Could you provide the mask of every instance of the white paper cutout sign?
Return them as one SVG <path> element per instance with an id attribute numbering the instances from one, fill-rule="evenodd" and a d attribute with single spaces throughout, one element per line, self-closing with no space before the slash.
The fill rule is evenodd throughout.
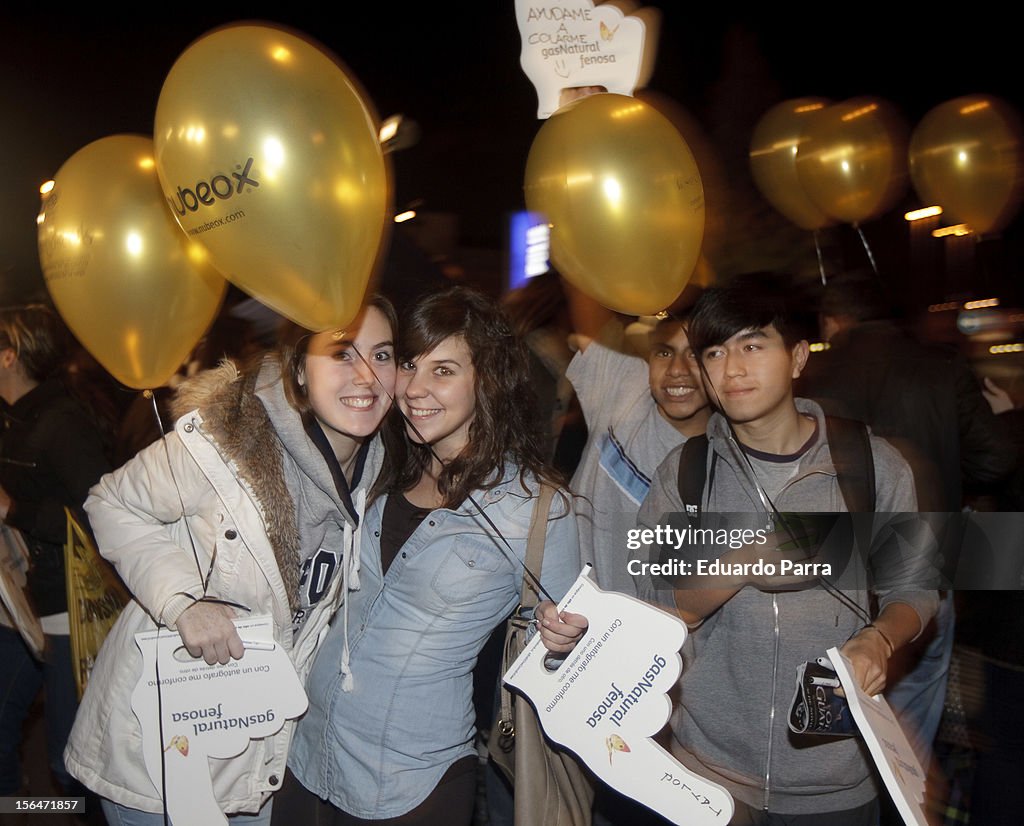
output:
<path id="1" fill-rule="evenodd" d="M 615 6 L 608 4 L 594 7 L 591 0 L 565 0 L 561 2 L 545 0 L 515 0 L 516 17 L 522 41 L 520 64 L 538 93 L 538 118 L 545 119 L 558 109 L 561 89 L 588 86 L 603 86 L 609 92 L 632 96 L 639 81 L 644 52 L 645 24 L 639 17 L 625 15 Z"/>
<path id="2" fill-rule="evenodd" d="M 910 826 L 928 826 L 928 820 L 923 810 L 926 787 L 926 774 L 921 766 L 894 713 L 882 695 L 871 697 L 861 690 L 853 674 L 849 661 L 834 647 L 826 651 L 844 689 L 851 711 L 876 766 L 904 822 Z"/>
<path id="3" fill-rule="evenodd" d="M 734 808 L 732 798 L 724 788 L 692 773 L 651 738 L 663 727 L 672 712 L 668 694 L 680 675 L 682 663 L 679 651 L 686 638 L 686 626 L 679 618 L 624 594 L 603 591 L 590 579 L 587 565 L 558 608 L 588 617 L 589 629 L 566 660 L 553 672 L 544 664 L 548 652 L 537 634 L 504 676 L 504 681 L 530 698 L 547 737 L 574 752 L 596 774 L 611 787 L 644 804 L 676 824 L 691 826 L 722 826 L 730 821 Z"/>
<path id="4" fill-rule="evenodd" d="M 0 624 L 17 629 L 35 657 L 42 661 L 45 644 L 44 632 L 25 592 L 30 556 L 23 536 L 20 531 L 0 522 L 0 620 Z"/>
<path id="5" fill-rule="evenodd" d="M 234 621 L 246 648 L 243 658 L 224 665 L 207 665 L 203 659 L 180 661 L 174 654 L 182 645 L 179 634 L 164 629 L 138 633 L 135 640 L 143 654 L 143 672 L 131 698 L 131 707 L 140 723 L 146 767 L 157 791 L 161 790 L 161 773 L 165 768 L 167 809 L 173 824 L 229 824 L 215 797 L 209 758 L 230 758 L 241 754 L 253 739 L 267 737 L 280 731 L 286 720 L 300 716 L 308 707 L 308 699 L 286 651 L 274 640 L 271 616 Z M 158 651 L 160 697 L 157 693 L 156 666 Z M 162 739 L 158 716 L 158 707 L 162 721 Z"/>

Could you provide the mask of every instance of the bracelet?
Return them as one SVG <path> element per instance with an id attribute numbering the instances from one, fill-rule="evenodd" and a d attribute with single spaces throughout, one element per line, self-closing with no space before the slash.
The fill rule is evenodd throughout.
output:
<path id="1" fill-rule="evenodd" d="M 877 632 L 888 646 L 889 650 L 888 657 L 891 658 L 895 650 L 895 648 L 891 640 L 877 625 L 871 623 L 866 625 L 863 630 L 871 629 Z"/>

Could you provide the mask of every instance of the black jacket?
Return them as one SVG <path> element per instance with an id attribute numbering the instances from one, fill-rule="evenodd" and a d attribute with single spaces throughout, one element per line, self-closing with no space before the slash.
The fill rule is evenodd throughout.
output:
<path id="1" fill-rule="evenodd" d="M 63 554 L 67 533 L 66 506 L 77 512 L 86 524 L 82 508 L 90 487 L 111 469 L 104 450 L 100 432 L 85 409 L 71 397 L 58 380 L 52 379 L 39 385 L 11 406 L 0 401 L 3 423 L 0 439 L 0 484 L 13 502 L 5 521 L 22 532 L 31 553 L 28 590 L 38 614 L 43 617 L 67 610 Z"/>
<path id="2" fill-rule="evenodd" d="M 964 485 L 986 485 L 1008 476 L 1015 467 L 1016 451 L 1005 428 L 991 410 L 967 361 L 958 351 L 942 345 L 922 343 L 890 321 L 868 321 L 834 336 L 829 350 L 812 355 L 800 384 L 800 394 L 818 400 L 828 413 L 861 420 L 900 450 L 914 471 L 920 511 L 957 512 L 962 508 Z"/>

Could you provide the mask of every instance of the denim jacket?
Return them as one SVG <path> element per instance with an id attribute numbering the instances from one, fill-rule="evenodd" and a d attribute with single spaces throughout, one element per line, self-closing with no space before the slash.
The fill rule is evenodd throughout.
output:
<path id="1" fill-rule="evenodd" d="M 474 754 L 473 668 L 489 635 L 518 605 L 536 481 L 528 477 L 525 491 L 514 468 L 506 468 L 505 480 L 492 490 L 472 496 L 512 547 L 505 546 L 469 500 L 458 508 L 433 510 L 413 532 L 384 576 L 381 571 L 380 528 L 386 497 L 379 498 L 368 510 L 363 525 L 363 553 L 360 588 L 347 594 L 352 688 L 345 691 L 340 667 L 345 641 L 344 625 L 336 618 L 316 659 L 308 681 L 309 710 L 297 727 L 288 765 L 305 787 L 349 813 L 368 820 L 401 816 L 423 801 L 455 760 Z M 554 497 L 549 517 L 541 582 L 554 601 L 561 599 L 580 572 L 577 524 L 567 495 Z"/>

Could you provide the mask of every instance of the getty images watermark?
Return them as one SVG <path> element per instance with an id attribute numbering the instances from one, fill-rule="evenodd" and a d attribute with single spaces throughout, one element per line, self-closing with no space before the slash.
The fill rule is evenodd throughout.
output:
<path id="1" fill-rule="evenodd" d="M 698 516 L 679 513 L 663 514 L 656 524 L 637 526 L 636 519 L 624 513 L 617 527 L 625 553 L 623 560 L 627 573 L 634 578 L 651 578 L 656 588 L 705 588 L 753 578 L 767 587 L 814 587 L 820 585 L 856 590 L 871 589 L 880 581 L 914 589 L 1020 590 L 1024 585 L 1024 554 L 1019 553 L 1020 536 L 1024 534 L 1024 512 L 893 513 L 788 513 L 766 514 L 706 512 Z"/>

